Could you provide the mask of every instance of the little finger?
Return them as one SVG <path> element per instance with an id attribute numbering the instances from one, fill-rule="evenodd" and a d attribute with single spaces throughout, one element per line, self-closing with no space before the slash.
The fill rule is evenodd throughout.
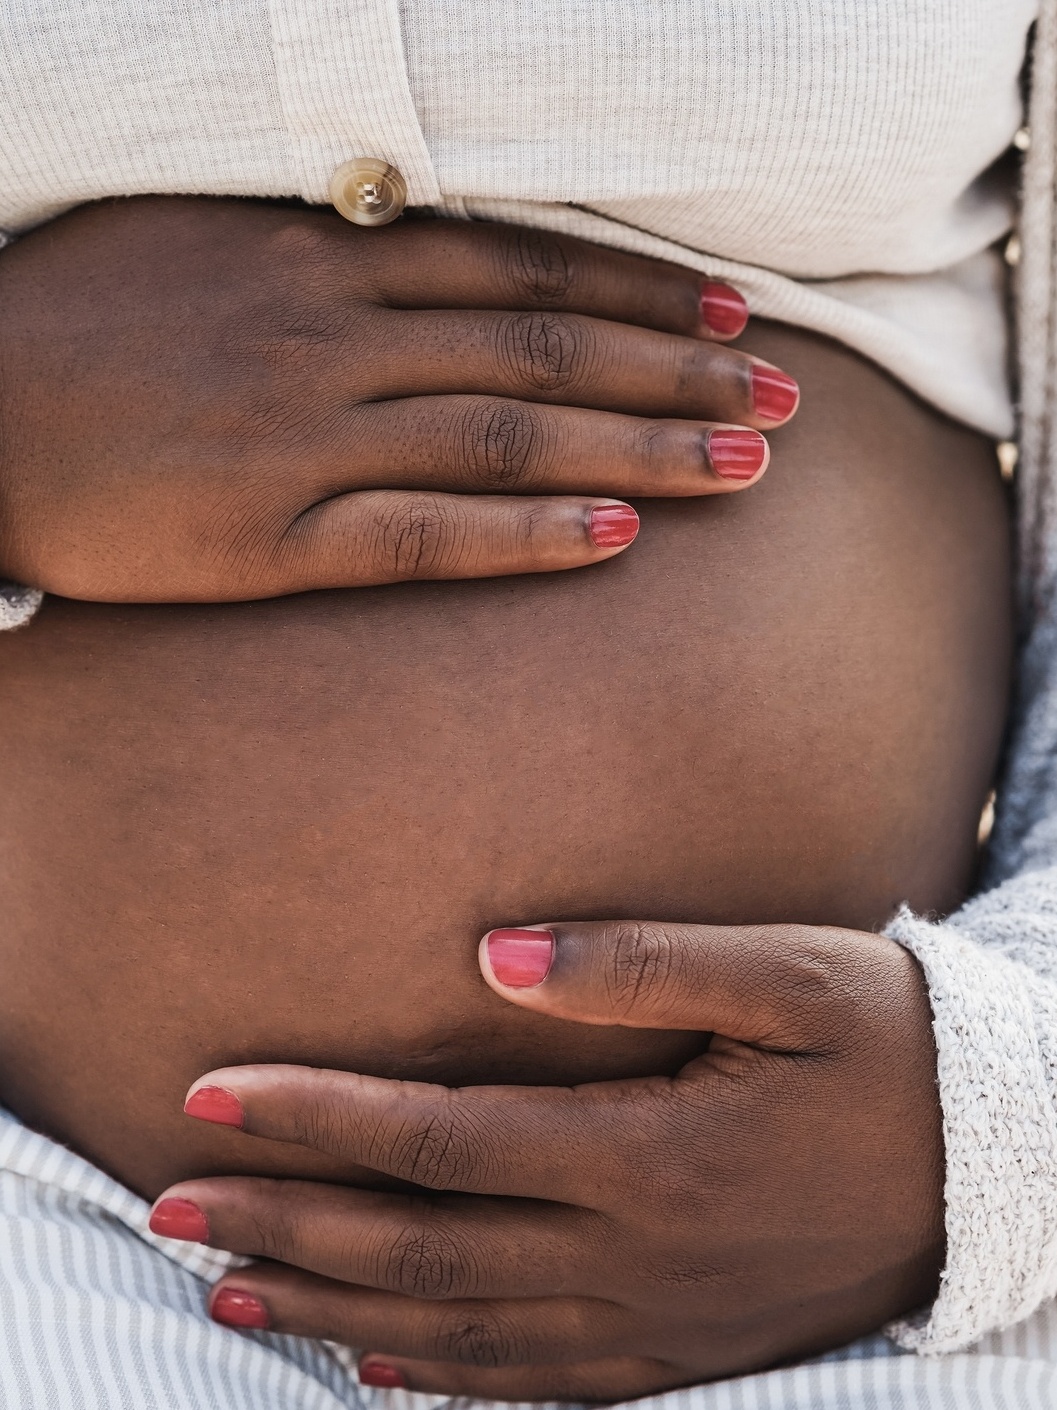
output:
<path id="1" fill-rule="evenodd" d="M 564 570 L 602 561 L 630 545 L 639 530 L 638 514 L 632 507 L 614 500 L 567 496 L 549 498 L 455 495 L 394 491 L 363 491 L 328 498 L 302 511 L 281 537 L 264 572 L 254 564 L 266 581 L 253 580 L 242 595 L 253 597 L 329 588 L 376 585 L 414 580 L 467 579 Z"/>
<path id="2" fill-rule="evenodd" d="M 401 241 L 400 260 L 389 261 L 376 277 L 380 292 L 391 306 L 407 308 L 456 308 L 564 311 L 691 336 L 725 340 L 742 333 L 750 314 L 743 296 L 729 285 L 678 265 L 609 248 L 551 231 L 500 224 L 448 220 L 410 222 L 394 229 L 387 238 Z"/>
<path id="3" fill-rule="evenodd" d="M 484 1368 L 380 1356 L 372 1351 L 362 1355 L 359 1364 L 360 1384 L 488 1401 L 593 1403 L 618 1404 L 688 1383 L 686 1371 L 657 1359 L 623 1356 L 565 1364 L 503 1368 Z"/>

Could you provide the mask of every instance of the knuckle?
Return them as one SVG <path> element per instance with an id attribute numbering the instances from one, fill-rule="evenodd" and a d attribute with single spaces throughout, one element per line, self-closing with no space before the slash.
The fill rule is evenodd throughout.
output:
<path id="1" fill-rule="evenodd" d="M 567 389 L 579 376 L 587 358 L 586 335 L 583 326 L 552 312 L 515 314 L 502 323 L 503 355 L 523 383 L 539 392 L 554 393 Z"/>
<path id="2" fill-rule="evenodd" d="M 482 1368 L 493 1368 L 524 1363 L 529 1359 L 527 1347 L 512 1327 L 489 1307 L 481 1305 L 446 1316 L 436 1335 L 436 1350 L 440 1359 Z"/>
<path id="3" fill-rule="evenodd" d="M 637 447 L 638 457 L 647 473 L 652 477 L 660 478 L 663 473 L 670 470 L 673 458 L 672 451 L 672 439 L 670 427 L 664 422 L 644 420 L 637 428 Z"/>
<path id="4" fill-rule="evenodd" d="M 647 1270 L 647 1279 L 657 1287 L 667 1293 L 683 1294 L 716 1290 L 725 1292 L 731 1281 L 730 1270 L 703 1259 L 695 1260 L 684 1255 L 666 1260 Z"/>
<path id="5" fill-rule="evenodd" d="M 540 417 L 529 408 L 515 402 L 498 400 L 475 408 L 466 421 L 463 432 L 463 462 L 468 468 L 474 484 L 483 489 L 511 493 L 534 489 L 540 481 L 540 463 L 544 432 Z"/>
<path id="6" fill-rule="evenodd" d="M 437 501 L 417 500 L 402 500 L 391 507 L 380 509 L 376 520 L 374 554 L 383 575 L 398 580 L 432 576 L 443 567 L 445 561 L 444 544 L 451 527 Z"/>
<path id="7" fill-rule="evenodd" d="M 775 1048 L 796 1052 L 805 1058 L 831 1056 L 835 1049 L 842 1048 L 852 1034 L 860 1036 L 872 1028 L 877 1010 L 876 993 L 868 981 L 870 970 L 858 943 L 850 933 L 805 926 L 774 926 L 760 928 L 748 941 L 759 965 L 772 977 L 769 984 L 759 997 L 759 1012 L 753 1017 L 761 1035 L 772 1031 Z"/>
<path id="8" fill-rule="evenodd" d="M 246 1224 L 252 1239 L 251 1249 L 254 1256 L 282 1262 L 297 1263 L 304 1255 L 308 1234 L 297 1217 L 292 1217 L 289 1207 L 277 1201 L 265 1181 L 256 1181 L 257 1188 L 252 1202 L 245 1211 Z"/>
<path id="9" fill-rule="evenodd" d="M 260 268 L 262 293 L 249 307 L 248 315 L 225 334 L 228 350 L 247 371 L 282 378 L 293 376 L 312 378 L 317 385 L 321 362 L 332 365 L 353 340 L 353 323 L 349 315 L 355 299 L 348 276 L 348 252 L 343 243 L 343 233 L 325 216 L 313 219 L 297 219 L 278 227 L 271 236 Z M 376 312 L 369 304 L 357 302 L 355 333 L 357 346 L 374 333 Z M 346 365 L 356 366 L 356 358 L 349 358 Z"/>
<path id="10" fill-rule="evenodd" d="M 465 1256 L 456 1243 L 443 1234 L 431 1229 L 413 1227 L 404 1231 L 389 1251 L 386 1272 L 386 1283 L 390 1289 L 409 1297 L 431 1300 L 473 1295 L 477 1279 L 467 1267 Z"/>
<path id="11" fill-rule="evenodd" d="M 806 1018 L 828 1014 L 840 1019 L 859 1006 L 859 990 L 857 968 L 850 955 L 837 946 L 830 944 L 824 935 L 803 931 L 783 947 L 783 952 L 776 967 L 780 1000 L 788 1013 Z"/>
<path id="12" fill-rule="evenodd" d="M 276 269 L 295 271 L 299 273 L 324 266 L 328 268 L 333 264 L 335 244 L 334 228 L 329 220 L 305 219 L 299 215 L 276 225 L 269 237 L 268 245 L 272 263 Z"/>
<path id="13" fill-rule="evenodd" d="M 314 1092 L 311 1098 L 298 1104 L 292 1114 L 295 1141 L 299 1144 L 325 1153 L 344 1154 L 354 1145 L 357 1128 L 356 1118 L 347 1101 L 329 1093 L 325 1089 Z"/>
<path id="14" fill-rule="evenodd" d="M 516 300 L 529 308 L 556 308 L 569 299 L 575 284 L 575 271 L 569 248 L 563 241 L 548 232 L 525 228 L 515 231 L 509 241 L 506 252 L 508 274 L 512 282 Z"/>
<path id="15" fill-rule="evenodd" d="M 288 288 L 300 304 L 307 299 L 323 313 L 348 288 L 349 240 L 357 237 L 333 212 L 293 212 L 289 218 L 276 225 L 269 237 L 266 249 L 266 270 L 271 282 L 271 293 L 277 288 Z M 364 246 L 356 251 L 356 268 L 360 268 L 370 254 L 365 241 Z"/>
<path id="16" fill-rule="evenodd" d="M 609 999 L 615 1011 L 621 1015 L 640 1014 L 653 993 L 659 994 L 666 989 L 672 973 L 673 955 L 672 948 L 664 928 L 646 923 L 631 923 L 616 927 L 603 940 L 607 960 L 605 978 Z"/>
<path id="17" fill-rule="evenodd" d="M 473 1179 L 480 1161 L 472 1138 L 460 1131 L 455 1121 L 446 1115 L 437 1114 L 426 1118 L 420 1125 L 408 1124 L 396 1138 L 394 1148 L 396 1166 L 402 1177 L 427 1189 L 450 1189 Z"/>
<path id="18" fill-rule="evenodd" d="M 680 1120 L 678 1113 L 666 1112 L 664 1120 L 635 1135 L 621 1161 L 620 1174 L 629 1199 L 637 1203 L 647 1202 L 662 1225 L 669 1227 L 699 1228 L 708 1203 L 707 1190 L 715 1203 L 722 1186 L 722 1172 L 716 1170 L 701 1140 L 702 1119 L 699 1111 L 686 1113 L 686 1120 Z"/>

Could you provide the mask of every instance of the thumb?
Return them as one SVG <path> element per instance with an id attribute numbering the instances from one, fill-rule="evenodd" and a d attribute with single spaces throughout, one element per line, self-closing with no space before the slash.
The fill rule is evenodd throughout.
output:
<path id="1" fill-rule="evenodd" d="M 798 925 L 720 926 L 612 921 L 593 923 L 557 923 L 491 931 L 480 941 L 479 962 L 485 980 L 500 997 L 521 1006 L 580 1023 L 711 1032 L 757 1046 L 790 1051 L 817 1050 L 854 1032 L 866 1012 L 875 1023 L 880 1010 L 918 980 L 912 957 L 894 942 L 877 935 L 833 928 Z"/>

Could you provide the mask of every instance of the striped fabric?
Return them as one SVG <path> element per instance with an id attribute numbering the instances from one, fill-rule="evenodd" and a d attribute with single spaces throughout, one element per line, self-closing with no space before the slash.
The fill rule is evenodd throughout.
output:
<path id="1" fill-rule="evenodd" d="M 156 1237 L 147 1228 L 149 1205 L 89 1163 L 0 1110 L 0 1410 L 436 1410 L 457 1404 L 442 1398 L 359 1386 L 353 1352 L 321 1342 L 224 1328 L 209 1321 L 206 1310 L 207 1287 L 240 1259 L 221 1252 Z M 1051 1303 L 1014 1329 L 987 1337 L 971 1352 L 928 1360 L 902 1351 L 881 1335 L 796 1367 L 636 1401 L 641 1410 L 950 1410 L 1052 1410 L 1057 1404 L 1057 1304 Z M 462 1401 L 456 1410 L 490 1410 L 486 1402 Z"/>

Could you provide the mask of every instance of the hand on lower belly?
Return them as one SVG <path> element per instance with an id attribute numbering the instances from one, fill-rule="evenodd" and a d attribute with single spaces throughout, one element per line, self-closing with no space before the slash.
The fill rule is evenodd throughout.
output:
<path id="1" fill-rule="evenodd" d="M 237 1126 L 255 1136 L 298 1144 L 407 1180 L 424 1192 L 403 1196 L 299 1182 L 226 1178 L 187 1181 L 166 1191 L 151 1216 L 154 1231 L 275 1261 L 230 1273 L 214 1289 L 210 1309 L 217 1320 L 367 1347 L 360 1374 L 368 1383 L 498 1399 L 620 1400 L 771 1365 L 851 1340 L 934 1296 L 943 1254 L 943 1150 L 929 1007 L 923 977 L 909 953 L 877 935 L 802 926 L 718 927 L 612 922 L 493 932 L 481 943 L 481 970 L 494 991 L 514 1003 L 575 1022 L 711 1032 L 710 1049 L 674 1077 L 589 1084 L 574 1088 L 443 1087 L 288 1066 L 226 1068 L 200 1079 L 188 1099 L 188 1114 Z"/>

